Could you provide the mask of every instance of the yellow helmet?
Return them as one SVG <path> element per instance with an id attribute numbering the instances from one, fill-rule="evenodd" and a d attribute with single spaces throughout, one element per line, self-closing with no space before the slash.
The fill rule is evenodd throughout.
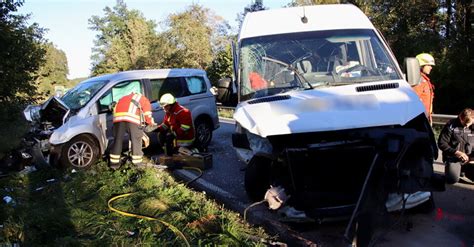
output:
<path id="1" fill-rule="evenodd" d="M 422 53 L 416 56 L 417 61 L 418 60 L 421 67 L 425 65 L 429 65 L 433 66 L 435 65 L 435 61 L 432 55 L 431 55 L 427 53 Z"/>
<path id="2" fill-rule="evenodd" d="M 171 94 L 169 93 L 165 93 L 167 94 L 162 95 L 159 101 L 160 105 L 163 107 L 167 105 L 174 104 L 176 101 L 175 97 Z"/>

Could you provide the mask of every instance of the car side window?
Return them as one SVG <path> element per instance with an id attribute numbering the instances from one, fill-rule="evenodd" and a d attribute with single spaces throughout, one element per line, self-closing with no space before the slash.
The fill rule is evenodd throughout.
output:
<path id="1" fill-rule="evenodd" d="M 107 92 L 104 96 L 99 99 L 99 108 L 100 112 L 101 112 L 108 109 L 109 105 L 113 102 L 118 102 L 118 100 L 122 97 L 131 93 L 132 92 L 137 92 L 142 93 L 142 89 L 141 86 L 140 81 L 136 80 L 134 81 L 130 81 L 122 82 L 116 85 Z"/>
<path id="2" fill-rule="evenodd" d="M 181 97 L 185 95 L 184 85 L 183 80 L 184 82 L 184 78 L 180 77 L 168 77 L 170 78 L 160 79 L 152 79 L 150 80 L 151 88 L 151 94 L 150 101 L 153 102 L 158 101 L 160 97 L 164 94 L 169 93 L 176 97 Z"/>
<path id="3" fill-rule="evenodd" d="M 201 77 L 187 77 L 186 80 L 187 87 L 191 95 L 194 94 L 202 93 L 206 91 L 206 84 L 203 78 Z"/>

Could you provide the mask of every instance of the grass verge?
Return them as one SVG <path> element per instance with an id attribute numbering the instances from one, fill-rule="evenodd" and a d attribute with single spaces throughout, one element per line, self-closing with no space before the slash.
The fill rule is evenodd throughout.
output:
<path id="1" fill-rule="evenodd" d="M 125 211 L 155 217 L 172 225 L 181 231 L 192 246 L 224 245 L 229 246 L 264 246 L 254 239 L 263 238 L 268 240 L 269 236 L 260 228 L 253 228 L 242 220 L 239 215 L 206 198 L 205 194 L 194 191 L 177 182 L 165 171 L 160 171 L 150 168 L 139 170 L 126 165 L 116 171 L 111 171 L 105 162 L 99 162 L 95 167 L 75 172 L 68 170 L 62 171 L 50 168 L 28 173 L 16 173 L 0 178 L 0 194 L 2 198 L 9 195 L 14 201 L 0 203 L 0 245 L 16 243 L 27 246 L 102 246 L 106 245 L 133 246 L 184 246 L 186 242 L 161 222 L 123 216 L 110 210 L 107 205 L 108 200 L 114 196 L 134 191 L 133 195 L 113 202 L 113 207 Z"/>

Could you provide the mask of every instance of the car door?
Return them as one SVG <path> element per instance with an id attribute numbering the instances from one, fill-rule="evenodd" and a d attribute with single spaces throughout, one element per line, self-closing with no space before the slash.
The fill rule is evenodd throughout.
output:
<path id="1" fill-rule="evenodd" d="M 111 149 L 111 143 L 113 143 L 113 112 L 109 108 L 112 102 L 118 102 L 120 98 L 133 92 L 143 93 L 143 86 L 141 80 L 132 80 L 120 82 L 116 84 L 111 88 L 98 100 L 99 109 L 100 115 L 104 114 L 106 119 L 105 134 L 107 138 L 107 150 Z M 128 135 L 126 135 L 124 139 L 124 148 L 128 147 Z"/>

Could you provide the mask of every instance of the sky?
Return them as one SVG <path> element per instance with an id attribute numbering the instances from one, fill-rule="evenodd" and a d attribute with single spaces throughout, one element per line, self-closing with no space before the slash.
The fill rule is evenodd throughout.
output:
<path id="1" fill-rule="evenodd" d="M 23 6 L 18 9 L 18 14 L 32 14 L 28 22 L 30 24 L 36 22 L 41 27 L 49 29 L 46 33 L 45 38 L 51 42 L 59 49 L 65 52 L 68 61 L 69 71 L 68 79 L 72 79 L 82 77 L 88 77 L 90 74 L 91 62 L 91 51 L 95 37 L 98 33 L 89 29 L 88 19 L 95 15 L 103 17 L 105 7 L 112 7 L 116 5 L 116 0 L 24 0 Z M 128 9 L 136 9 L 143 13 L 144 17 L 148 20 L 153 20 L 158 23 L 166 19 L 168 15 L 175 13 L 183 12 L 188 6 L 194 3 L 198 4 L 210 9 L 216 14 L 224 18 L 236 31 L 237 27 L 236 17 L 240 13 L 242 13 L 245 7 L 254 2 L 253 0 L 125 0 Z M 273 9 L 283 7 L 292 0 L 264 0 L 263 5 L 268 8 Z"/>

